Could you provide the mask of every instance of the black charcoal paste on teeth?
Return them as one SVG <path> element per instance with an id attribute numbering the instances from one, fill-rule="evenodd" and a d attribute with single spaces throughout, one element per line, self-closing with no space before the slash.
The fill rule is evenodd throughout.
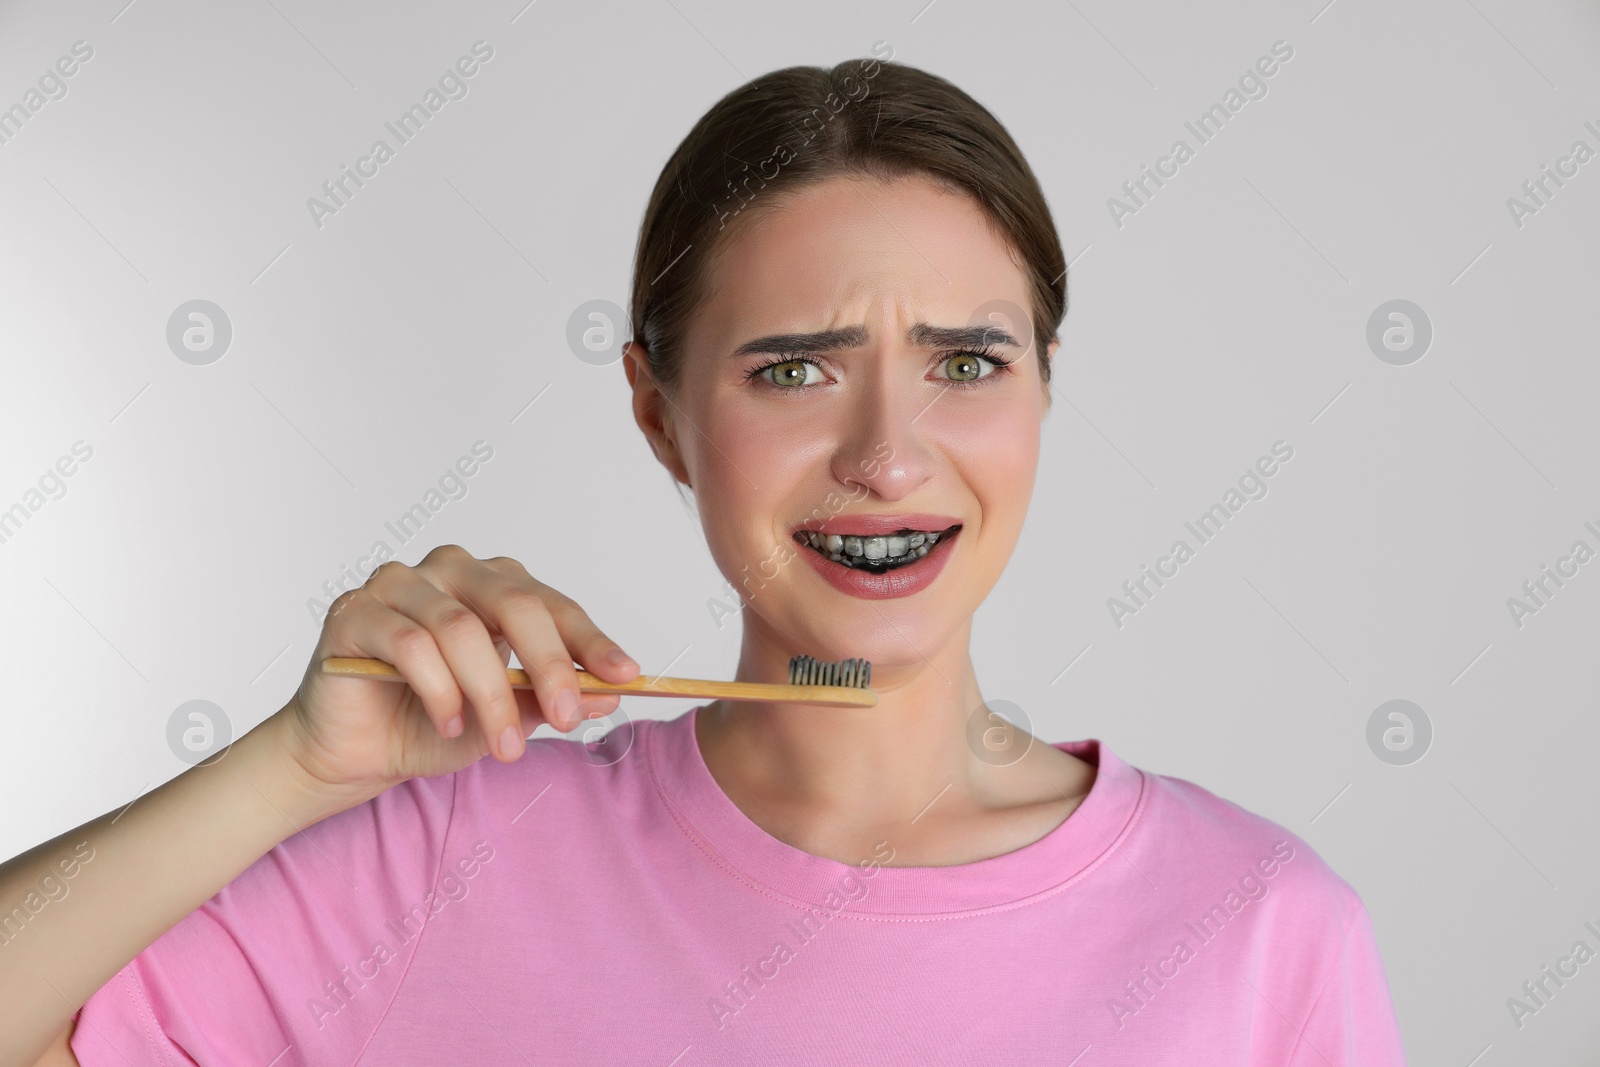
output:
<path id="1" fill-rule="evenodd" d="M 860 569 L 877 572 L 885 572 L 918 562 L 924 557 L 915 557 L 899 562 L 879 561 L 867 560 L 857 563 L 846 561 L 838 561 L 854 569 Z"/>
<path id="2" fill-rule="evenodd" d="M 853 562 L 849 559 L 835 560 L 824 551 L 813 546 L 802 537 L 802 543 L 828 560 L 853 569 L 858 569 L 881 573 L 907 566 L 921 561 L 927 555 L 910 557 L 895 561 L 862 559 Z M 959 524 L 939 531 L 932 531 L 939 534 L 941 542 L 955 530 L 959 528 Z M 904 529 L 893 535 L 873 535 L 876 536 L 902 536 L 926 531 Z"/>

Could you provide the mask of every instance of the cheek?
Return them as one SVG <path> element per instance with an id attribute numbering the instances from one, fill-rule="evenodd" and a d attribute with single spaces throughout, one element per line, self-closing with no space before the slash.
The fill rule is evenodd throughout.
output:
<path id="1" fill-rule="evenodd" d="M 720 402 L 691 414 L 695 426 L 689 427 L 687 445 L 697 499 L 736 514 L 756 512 L 774 492 L 785 467 L 782 435 L 750 405 Z"/>
<path id="2" fill-rule="evenodd" d="M 805 453 L 817 443 L 801 436 L 802 427 L 786 428 L 791 420 L 777 419 L 751 405 L 720 397 L 717 403 L 687 413 L 694 423 L 683 442 L 699 514 L 712 554 L 725 569 L 749 565 L 752 570 L 775 549 L 773 529 L 793 505 L 795 483 L 803 478 L 812 460 Z"/>
<path id="3" fill-rule="evenodd" d="M 796 489 L 815 477 L 818 463 L 826 463 L 830 439 L 818 417 L 819 406 L 798 399 L 761 397 L 752 386 L 724 382 L 708 387 L 708 401 L 687 412 L 694 425 L 688 427 L 683 443 L 692 456 L 692 470 L 697 477 L 696 494 L 703 478 L 708 494 L 714 491 L 731 510 L 771 522 L 793 505 Z"/>
<path id="4" fill-rule="evenodd" d="M 1038 462 L 1038 441 L 1037 424 L 1009 426 L 1005 434 L 996 434 L 991 441 L 976 441 L 973 446 L 980 468 L 969 471 L 969 478 L 983 510 L 983 531 L 1008 543 L 1014 543 L 1020 534 L 1033 493 Z"/>
<path id="5" fill-rule="evenodd" d="M 987 405 L 950 406 L 939 425 L 942 450 L 959 468 L 962 479 L 985 507 L 985 512 L 1005 512 L 1011 507 L 1025 509 L 1038 465 L 1040 449 L 1040 422 L 1038 409 L 1008 397 L 1006 402 Z M 937 404 L 928 414 L 938 410 Z"/>

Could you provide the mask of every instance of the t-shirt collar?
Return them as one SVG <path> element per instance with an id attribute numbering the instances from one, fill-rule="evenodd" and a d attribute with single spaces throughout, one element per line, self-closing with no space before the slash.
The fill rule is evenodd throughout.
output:
<path id="1" fill-rule="evenodd" d="M 1058 742 L 1054 746 L 1098 768 L 1088 795 L 1060 825 L 1038 840 L 1011 852 L 964 865 L 933 867 L 879 866 L 893 844 L 852 864 L 808 853 L 773 837 L 746 816 L 721 789 L 703 760 L 694 731 L 698 706 L 671 720 L 654 720 L 645 740 L 649 766 L 659 793 L 687 834 L 691 835 L 724 872 L 760 890 L 801 906 L 822 907 L 854 916 L 944 916 L 1021 906 L 1061 891 L 1086 878 L 1102 863 L 1119 861 L 1116 852 L 1133 823 L 1144 788 L 1143 773 L 1122 761 L 1098 739 Z"/>

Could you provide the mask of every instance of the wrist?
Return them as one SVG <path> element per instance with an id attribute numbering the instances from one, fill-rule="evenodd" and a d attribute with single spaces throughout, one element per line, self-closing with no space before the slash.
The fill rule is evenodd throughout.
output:
<path id="1" fill-rule="evenodd" d="M 387 786 L 376 784 L 330 784 L 313 773 L 300 754 L 304 748 L 300 726 L 292 702 L 264 721 L 236 744 L 251 743 L 248 757 L 253 764 L 251 779 L 272 804 L 301 828 L 365 802 L 382 793 Z"/>

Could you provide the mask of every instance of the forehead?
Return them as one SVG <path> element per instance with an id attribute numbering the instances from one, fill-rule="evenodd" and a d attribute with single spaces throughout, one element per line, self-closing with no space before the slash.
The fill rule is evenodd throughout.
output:
<path id="1" fill-rule="evenodd" d="M 904 310 L 908 319 L 956 325 L 966 323 L 981 306 L 999 298 L 1027 308 L 1029 300 L 1026 277 L 1005 240 L 972 196 L 944 188 L 923 177 L 907 177 L 888 182 L 871 178 L 837 177 L 762 204 L 758 189 L 715 255 L 708 299 L 691 324 L 692 348 L 726 352 L 758 332 L 827 328 L 860 323 L 885 303 Z"/>

